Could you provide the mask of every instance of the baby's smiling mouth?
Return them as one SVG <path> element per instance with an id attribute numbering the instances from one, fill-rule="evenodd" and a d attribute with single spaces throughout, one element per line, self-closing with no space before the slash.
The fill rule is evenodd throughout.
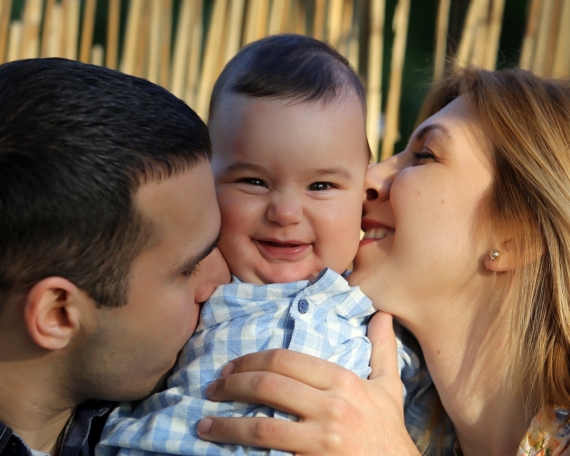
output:
<path id="1" fill-rule="evenodd" d="M 296 259 L 304 255 L 310 248 L 312 244 L 310 244 L 296 240 L 282 240 L 263 238 L 265 239 L 254 239 L 254 241 L 258 246 L 262 254 L 272 258 L 287 259 Z"/>

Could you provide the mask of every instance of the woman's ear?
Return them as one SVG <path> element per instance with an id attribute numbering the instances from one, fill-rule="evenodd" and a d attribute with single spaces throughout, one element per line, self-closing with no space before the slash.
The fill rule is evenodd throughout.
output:
<path id="1" fill-rule="evenodd" d="M 30 337 L 38 346 L 47 350 L 55 350 L 65 348 L 70 342 L 75 334 L 80 328 L 80 318 L 81 300 L 85 300 L 85 296 L 72 282 L 60 277 L 50 277 L 39 282 L 30 289 L 25 302 L 24 313 L 25 324 Z"/>
<path id="2" fill-rule="evenodd" d="M 515 243 L 512 238 L 500 243 L 497 249 L 490 250 L 486 256 L 484 262 L 486 269 L 493 272 L 506 272 L 514 270 L 519 267 L 539 259 L 544 253 L 544 247 L 541 242 L 536 248 L 526 247 L 531 249 L 530 254 L 522 255 L 519 249 L 515 248 Z"/>

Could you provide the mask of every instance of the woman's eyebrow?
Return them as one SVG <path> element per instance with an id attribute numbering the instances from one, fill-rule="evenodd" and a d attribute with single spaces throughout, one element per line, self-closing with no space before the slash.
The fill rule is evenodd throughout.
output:
<path id="1" fill-rule="evenodd" d="M 445 136 L 449 140 L 453 140 L 449 130 L 445 125 L 438 123 L 432 123 L 434 124 L 429 124 L 425 126 L 417 133 L 415 137 L 416 141 L 422 141 L 427 133 L 433 130 L 440 130 Z"/>

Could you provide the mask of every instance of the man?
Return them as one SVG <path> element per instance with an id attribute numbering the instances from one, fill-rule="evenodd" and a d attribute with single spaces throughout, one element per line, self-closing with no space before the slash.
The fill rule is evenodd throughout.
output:
<path id="1" fill-rule="evenodd" d="M 201 302 L 206 300 L 216 286 L 229 280 L 228 270 L 216 247 L 220 223 L 209 160 L 210 144 L 206 126 L 188 106 L 163 89 L 147 81 L 102 68 L 60 59 L 32 59 L 0 65 L 0 455 L 67 455 L 90 454 L 98 438 L 98 431 L 112 401 L 141 399 L 161 387 L 182 346 L 194 331 Z"/>

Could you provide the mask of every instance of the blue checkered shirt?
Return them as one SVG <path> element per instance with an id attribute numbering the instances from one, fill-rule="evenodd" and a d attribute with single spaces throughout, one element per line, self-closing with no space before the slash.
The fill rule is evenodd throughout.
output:
<path id="1" fill-rule="evenodd" d="M 118 452 L 123 456 L 141 456 L 145 453 L 162 453 L 182 455 L 289 455 L 285 452 L 202 441 L 197 434 L 197 422 L 205 416 L 261 416 L 293 420 L 297 417 L 264 406 L 234 402 L 213 402 L 206 399 L 205 389 L 220 373 L 223 366 L 233 359 L 246 354 L 274 348 L 287 348 L 329 360 L 352 370 L 362 378 L 367 378 L 370 372 L 369 362 L 372 345 L 365 335 L 368 321 L 374 310 L 371 301 L 356 287 L 350 287 L 343 277 L 330 269 L 326 269 L 314 280 L 261 286 L 244 283 L 234 277 L 232 283 L 219 287 L 202 309 L 201 320 L 196 332 L 181 353 L 179 361 L 168 381 L 167 389 L 137 404 L 123 403 L 111 413 L 97 451 L 98 456 L 115 456 Z M 399 344 L 398 361 L 403 378 L 416 379 L 419 361 L 416 355 Z"/>

